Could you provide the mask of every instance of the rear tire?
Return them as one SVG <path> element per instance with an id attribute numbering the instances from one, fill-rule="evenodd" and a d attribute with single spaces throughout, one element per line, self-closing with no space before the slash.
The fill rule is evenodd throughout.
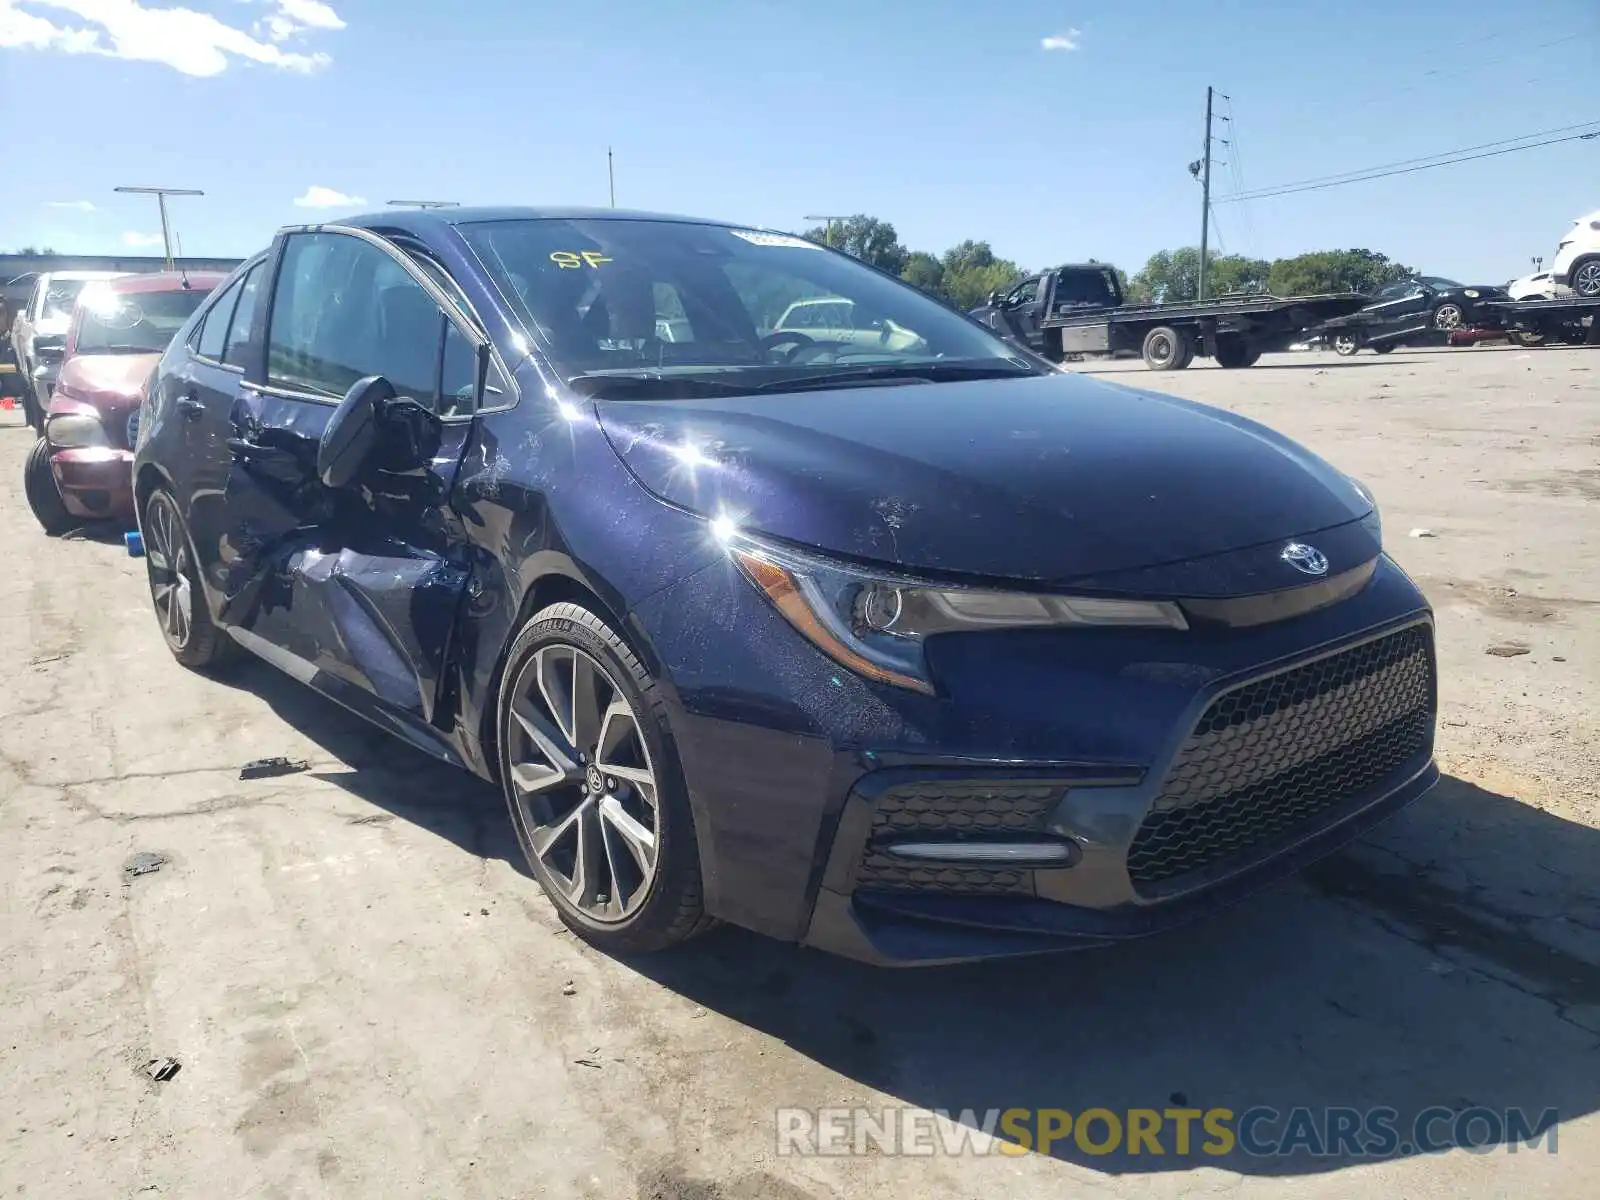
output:
<path id="1" fill-rule="evenodd" d="M 1392 352 L 1395 348 L 1395 343 L 1391 342 L 1386 342 L 1372 346 L 1374 353 L 1381 354 L 1387 354 Z"/>
<path id="2" fill-rule="evenodd" d="M 1353 333 L 1338 333 L 1333 336 L 1332 341 L 1333 348 L 1336 354 L 1346 357 L 1355 355 L 1361 347 L 1360 339 Z"/>
<path id="3" fill-rule="evenodd" d="M 189 533 L 172 495 L 159 487 L 148 497 L 141 526 L 152 601 L 162 634 L 175 658 L 184 666 L 198 671 L 220 665 L 232 657 L 233 643 L 214 623 L 198 572 L 198 566 Z"/>
<path id="4" fill-rule="evenodd" d="M 1534 348 L 1544 344 L 1546 338 L 1543 334 L 1522 330 L 1508 330 L 1507 335 L 1508 341 L 1517 346 L 1525 348 Z"/>
<path id="5" fill-rule="evenodd" d="M 601 618 L 576 603 L 558 603 L 536 613 L 523 628 L 509 649 L 498 700 L 498 767 L 512 822 L 530 869 L 565 924 L 593 946 L 612 953 L 653 952 L 675 946 L 714 924 L 705 912 L 698 846 L 690 803 L 658 686 L 626 642 Z"/>
<path id="6" fill-rule="evenodd" d="M 1150 330 L 1143 341 L 1141 354 L 1149 370 L 1164 371 L 1182 369 L 1188 366 L 1194 356 L 1194 347 L 1191 339 L 1182 331 L 1173 327 L 1159 326 Z"/>
<path id="7" fill-rule="evenodd" d="M 57 537 L 74 528 L 80 522 L 67 509 L 52 471 L 50 462 L 51 448 L 46 440 L 40 436 L 29 452 L 25 466 L 24 481 L 26 498 L 33 513 L 48 536 Z"/>

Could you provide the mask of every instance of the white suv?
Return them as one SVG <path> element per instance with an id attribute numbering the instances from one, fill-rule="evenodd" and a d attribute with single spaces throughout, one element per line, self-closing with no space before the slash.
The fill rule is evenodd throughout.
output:
<path id="1" fill-rule="evenodd" d="M 1564 284 L 1582 297 L 1600 297 L 1600 210 L 1575 220 L 1560 243 L 1551 268 L 1552 277 L 1558 283 Z"/>

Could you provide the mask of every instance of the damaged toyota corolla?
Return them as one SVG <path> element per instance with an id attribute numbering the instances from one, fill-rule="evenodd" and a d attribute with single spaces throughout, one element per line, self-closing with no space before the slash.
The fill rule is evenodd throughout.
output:
<path id="1" fill-rule="evenodd" d="M 879 964 L 927 963 L 1100 945 L 1173 927 L 1329 852 L 1429 789 L 1437 694 L 1432 616 L 1424 597 L 1382 549 L 1379 514 L 1364 487 L 1289 439 L 1229 412 L 1058 371 L 900 281 L 802 238 L 714 222 L 603 210 L 456 209 L 389 213 L 284 231 L 212 296 L 165 353 L 139 422 L 135 496 L 160 630 L 181 663 L 204 669 L 240 645 L 424 750 L 498 784 L 533 874 L 570 927 L 610 951 L 661 950 L 719 919 Z M 849 336 L 784 326 L 783 315 L 814 299 L 850 312 Z"/>

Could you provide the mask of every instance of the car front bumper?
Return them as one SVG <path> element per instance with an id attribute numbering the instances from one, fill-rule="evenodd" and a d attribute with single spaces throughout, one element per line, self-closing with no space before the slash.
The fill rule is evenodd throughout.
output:
<path id="1" fill-rule="evenodd" d="M 708 909 L 733 923 L 877 964 L 910 965 L 1091 947 L 1172 928 L 1235 900 L 1331 851 L 1427 791 L 1438 778 L 1432 755 L 1437 700 L 1432 616 L 1409 578 L 1385 557 L 1362 593 L 1287 621 L 1221 632 L 1118 630 L 983 636 L 930 655 L 942 695 L 927 698 L 866 683 L 833 664 L 791 631 L 741 579 L 715 567 L 653 598 L 633 614 L 670 680 L 672 723 L 700 839 Z M 678 651 L 696 615 L 718 612 L 717 643 L 708 649 L 705 624 Z"/>
<path id="2" fill-rule="evenodd" d="M 132 480 L 133 452 L 115 448 L 93 447 L 89 448 L 56 450 L 51 457 L 51 469 L 66 507 L 73 515 L 82 519 L 116 519 L 132 520 L 134 511 Z"/>

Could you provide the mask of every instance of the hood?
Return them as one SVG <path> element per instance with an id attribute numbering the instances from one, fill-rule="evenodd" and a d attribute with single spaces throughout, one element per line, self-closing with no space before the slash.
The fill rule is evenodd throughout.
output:
<path id="1" fill-rule="evenodd" d="M 1347 477 L 1291 441 L 1245 418 L 1177 398 L 1061 373 L 1038 377 L 662 402 L 598 401 L 598 417 L 617 454 L 644 487 L 670 502 L 706 515 L 727 514 L 748 530 L 849 557 L 898 563 L 916 570 L 1055 583 L 1216 555 L 1347 524 L 1371 512 L 1371 503 Z"/>
<path id="2" fill-rule="evenodd" d="M 160 354 L 76 354 L 63 365 L 55 386 L 55 394 L 111 412 L 129 410 L 139 405 L 145 385 L 160 359 Z"/>

